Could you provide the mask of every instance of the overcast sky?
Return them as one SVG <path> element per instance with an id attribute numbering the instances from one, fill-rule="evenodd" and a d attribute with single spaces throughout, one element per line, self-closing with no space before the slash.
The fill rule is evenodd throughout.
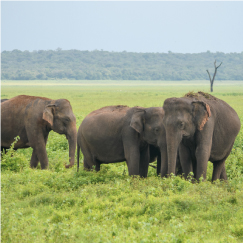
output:
<path id="1" fill-rule="evenodd" d="M 8 2 L 1 1 L 1 51 L 17 49 L 22 50 L 54 50 L 58 48 L 65 50 L 75 49 L 80 50 L 96 50 L 138 52 L 166 52 L 170 51 L 178 53 L 198 53 L 207 51 L 216 52 L 243 52 L 243 2 L 129 2 L 63 2 L 59 1 L 53 2 Z"/>

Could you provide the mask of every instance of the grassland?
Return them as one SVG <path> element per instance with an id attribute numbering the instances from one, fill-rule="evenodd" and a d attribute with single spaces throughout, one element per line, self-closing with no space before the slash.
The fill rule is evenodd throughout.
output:
<path id="1" fill-rule="evenodd" d="M 206 182 L 195 184 L 178 177 L 163 179 L 157 177 L 154 168 L 149 168 L 149 175 L 147 179 L 132 178 L 128 176 L 127 169 L 125 162 L 101 166 L 101 172 L 87 172 L 82 169 L 77 174 L 76 167 L 66 170 L 63 165 L 68 162 L 68 144 L 64 136 L 51 132 L 47 144 L 47 149 L 49 160 L 49 170 L 43 171 L 29 169 L 29 162 L 32 152 L 31 148 L 14 152 L 12 158 L 10 153 L 2 158 L 1 187 L 1 242 L 142 242 L 243 242 L 243 127 L 237 138 L 231 154 L 226 161 L 226 168 L 229 179 L 227 183 L 221 182 L 211 183 L 212 166 L 209 162 Z M 188 82 L 104 81 L 100 82 L 74 81 L 67 82 L 61 81 L 2 81 L 1 88 L 1 98 L 10 98 L 20 94 L 43 96 L 55 99 L 66 98 L 70 100 L 77 119 L 77 129 L 87 114 L 94 110 L 107 105 L 149 106 L 162 106 L 165 99 L 169 97 L 179 97 L 190 91 L 209 91 L 209 82 Z M 243 82 L 215 82 L 213 95 L 226 101 L 236 110 L 243 124 Z"/>

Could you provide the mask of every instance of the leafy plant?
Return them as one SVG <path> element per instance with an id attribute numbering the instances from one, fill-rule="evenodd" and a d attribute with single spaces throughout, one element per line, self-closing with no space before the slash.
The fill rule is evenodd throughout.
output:
<path id="1" fill-rule="evenodd" d="M 22 170 L 27 167 L 26 159 L 25 156 L 14 149 L 15 144 L 17 143 L 20 138 L 19 136 L 18 136 L 14 138 L 14 142 L 11 144 L 10 148 L 3 152 L 2 154 L 1 165 L 1 169 L 2 171 L 7 170 L 17 172 L 23 171 Z"/>

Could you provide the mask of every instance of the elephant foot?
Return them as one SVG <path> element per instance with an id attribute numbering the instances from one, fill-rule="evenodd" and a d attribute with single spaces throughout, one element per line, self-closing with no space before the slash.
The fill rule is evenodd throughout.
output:
<path id="1" fill-rule="evenodd" d="M 66 167 L 64 168 L 70 168 L 74 166 L 74 164 L 69 164 L 64 166 Z"/>

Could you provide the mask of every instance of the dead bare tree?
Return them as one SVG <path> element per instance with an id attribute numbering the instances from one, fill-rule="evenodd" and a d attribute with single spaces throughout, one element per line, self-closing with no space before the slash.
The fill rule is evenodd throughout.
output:
<path id="1" fill-rule="evenodd" d="M 217 71 L 217 69 L 221 66 L 222 62 L 221 62 L 219 66 L 216 66 L 216 61 L 215 59 L 214 65 L 215 69 L 213 77 L 213 79 L 211 79 L 211 76 L 208 70 L 206 70 L 209 76 L 210 82 L 210 89 L 212 93 L 213 91 L 213 85 Z"/>

